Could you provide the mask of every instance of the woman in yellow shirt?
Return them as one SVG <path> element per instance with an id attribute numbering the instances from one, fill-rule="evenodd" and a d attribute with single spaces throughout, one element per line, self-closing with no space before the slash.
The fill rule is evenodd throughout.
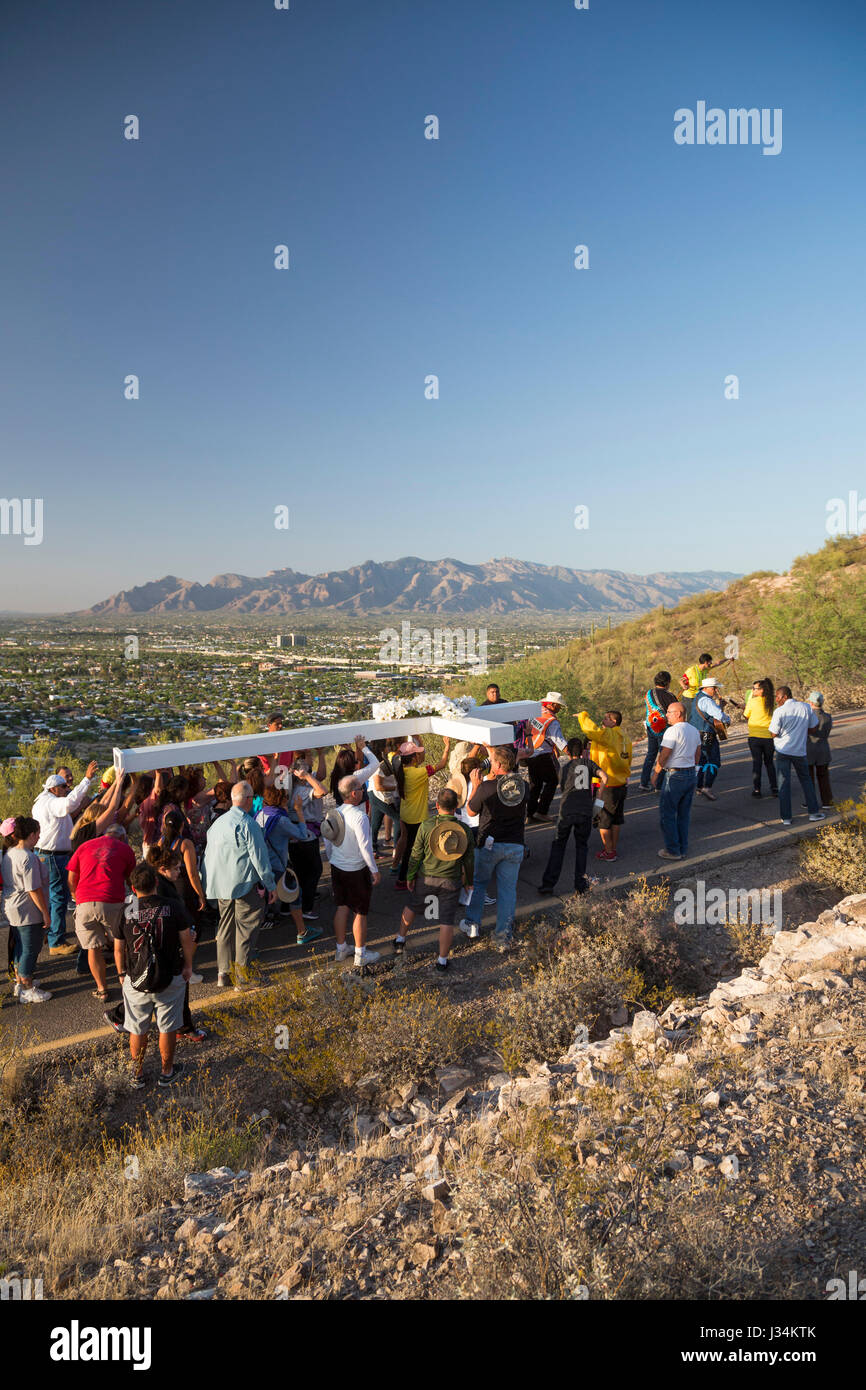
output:
<path id="1" fill-rule="evenodd" d="M 420 825 L 428 816 L 429 790 L 429 778 L 447 765 L 451 739 L 446 737 L 443 742 L 443 756 L 436 765 L 425 765 L 423 745 L 410 740 L 400 745 L 399 760 L 393 759 L 392 764 L 400 798 L 400 814 L 402 854 L 395 889 L 399 891 L 408 891 L 406 877 L 411 851 Z"/>
<path id="2" fill-rule="evenodd" d="M 748 723 L 748 744 L 752 758 L 753 784 L 753 797 L 761 797 L 762 768 L 766 768 L 771 796 L 778 795 L 777 779 L 774 758 L 774 742 L 768 728 L 774 711 L 774 686 L 769 677 L 753 682 L 752 690 L 742 707 Z"/>

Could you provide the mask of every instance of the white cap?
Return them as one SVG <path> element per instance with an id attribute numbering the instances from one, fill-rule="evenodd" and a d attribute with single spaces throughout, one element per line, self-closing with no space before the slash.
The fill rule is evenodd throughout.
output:
<path id="1" fill-rule="evenodd" d="M 721 682 L 714 678 L 707 678 L 701 681 L 701 689 L 714 688 L 723 689 Z"/>
<path id="2" fill-rule="evenodd" d="M 43 790 L 47 791 L 59 787 L 67 785 L 66 780 L 60 775 L 54 774 L 47 779 L 44 784 Z"/>

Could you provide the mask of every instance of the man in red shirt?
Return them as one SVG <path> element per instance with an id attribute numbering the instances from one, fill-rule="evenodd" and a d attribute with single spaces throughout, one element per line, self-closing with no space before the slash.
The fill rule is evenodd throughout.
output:
<path id="1" fill-rule="evenodd" d="M 104 950 L 121 930 L 127 884 L 136 862 L 134 853 L 127 842 L 125 829 L 118 825 L 111 825 L 105 834 L 79 845 L 68 864 L 68 885 L 76 903 L 75 930 L 81 949 L 87 950 L 89 967 L 96 983 L 96 997 L 102 1002 L 108 1002 Z"/>

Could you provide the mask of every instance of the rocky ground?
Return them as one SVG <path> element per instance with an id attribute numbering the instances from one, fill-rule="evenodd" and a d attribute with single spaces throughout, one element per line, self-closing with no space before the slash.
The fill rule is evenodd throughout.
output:
<path id="1" fill-rule="evenodd" d="M 375 1073 L 358 1083 L 355 1102 L 318 1111 L 295 1100 L 253 1115 L 266 1139 L 265 1163 L 254 1173 L 224 1168 L 185 1174 L 182 1200 L 166 1201 L 117 1234 L 119 1254 L 111 1261 L 67 1275 L 65 1296 L 175 1299 L 541 1297 L 826 1297 L 826 1281 L 862 1264 L 866 1178 L 863 1141 L 866 1118 L 866 894 L 847 898 L 794 929 L 776 932 L 759 964 L 721 982 L 698 1000 L 674 1001 L 661 1016 L 644 1011 L 598 1040 L 579 1034 L 566 1052 L 508 1075 L 499 1056 L 479 1050 L 469 1065 L 441 1067 L 436 1075 L 392 1089 Z"/>

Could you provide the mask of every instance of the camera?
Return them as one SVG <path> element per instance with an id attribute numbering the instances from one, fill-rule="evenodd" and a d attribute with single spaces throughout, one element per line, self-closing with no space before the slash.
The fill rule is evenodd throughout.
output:
<path id="1" fill-rule="evenodd" d="M 482 774 L 486 776 L 491 771 L 491 763 L 489 758 L 486 758 L 480 761 L 480 770 Z"/>

